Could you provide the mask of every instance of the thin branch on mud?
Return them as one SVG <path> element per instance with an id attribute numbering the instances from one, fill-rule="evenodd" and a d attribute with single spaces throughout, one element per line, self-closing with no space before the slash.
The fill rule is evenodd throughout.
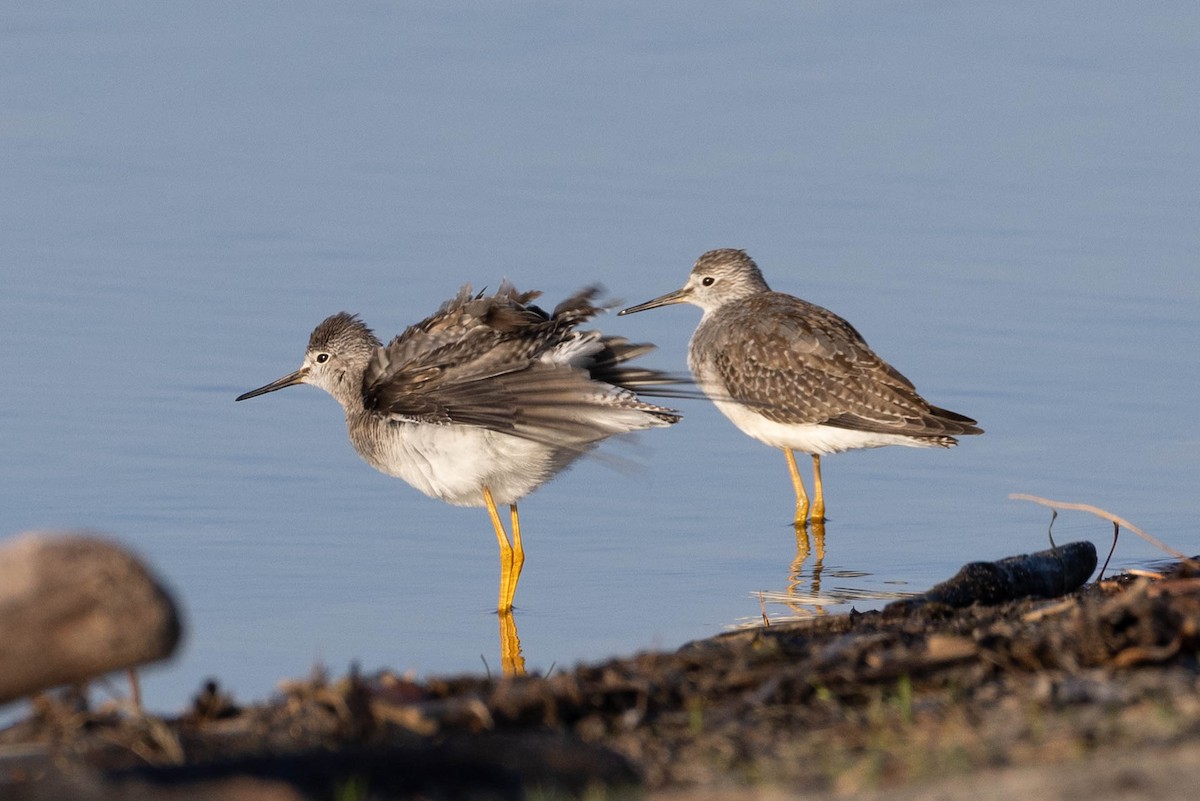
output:
<path id="1" fill-rule="evenodd" d="M 1100 508 L 1089 504 L 1070 502 L 1054 501 L 1038 496 L 1021 493 L 1011 493 L 1008 498 L 1015 500 L 1021 500 L 1033 502 L 1057 510 L 1070 510 L 1086 512 L 1111 522 L 1116 526 L 1125 527 L 1152 545 L 1175 558 L 1194 566 L 1197 564 L 1195 560 L 1153 537 L 1127 520 Z"/>

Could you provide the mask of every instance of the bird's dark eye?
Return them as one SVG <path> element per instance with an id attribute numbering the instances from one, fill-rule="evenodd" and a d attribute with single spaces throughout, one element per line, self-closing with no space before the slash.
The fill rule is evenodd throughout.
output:
<path id="1" fill-rule="evenodd" d="M 316 356 L 315 360 L 318 364 L 322 364 L 328 361 L 330 357 L 328 353 L 320 353 Z"/>
<path id="2" fill-rule="evenodd" d="M 715 278 L 709 276 L 702 279 L 702 285 L 707 287 L 713 285 Z"/>

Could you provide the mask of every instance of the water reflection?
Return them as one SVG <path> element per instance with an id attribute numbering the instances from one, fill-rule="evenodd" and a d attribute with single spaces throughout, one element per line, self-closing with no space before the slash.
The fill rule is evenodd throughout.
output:
<path id="1" fill-rule="evenodd" d="M 812 541 L 810 545 L 809 526 L 802 523 L 795 525 L 797 554 L 791 565 L 787 587 L 787 604 L 798 616 L 810 611 L 804 604 L 812 605 L 811 613 L 825 614 L 824 604 L 813 604 L 812 598 L 820 598 L 821 575 L 824 569 L 826 525 L 824 519 L 814 519 L 811 524 L 812 530 Z M 803 589 L 806 582 L 805 566 L 811 554 L 813 562 L 807 578 L 808 590 Z"/>
<path id="2" fill-rule="evenodd" d="M 515 619 L 511 610 L 498 613 L 502 673 L 506 676 L 524 676 L 526 672 L 525 661 L 523 656 Z"/>
<path id="3" fill-rule="evenodd" d="M 785 590 L 761 590 L 754 593 L 760 602 L 762 612 L 760 617 L 739 619 L 734 628 L 746 628 L 809 619 L 836 611 L 845 611 L 844 607 L 857 603 L 870 604 L 907 597 L 913 594 L 904 591 L 863 586 L 861 580 L 873 578 L 869 571 L 844 568 L 827 571 L 826 537 L 829 523 L 823 520 L 811 520 L 804 525 L 795 525 L 796 555 L 790 564 Z M 822 588 L 822 579 L 849 580 L 855 584 Z M 784 612 L 770 611 L 768 605 L 783 606 Z"/>

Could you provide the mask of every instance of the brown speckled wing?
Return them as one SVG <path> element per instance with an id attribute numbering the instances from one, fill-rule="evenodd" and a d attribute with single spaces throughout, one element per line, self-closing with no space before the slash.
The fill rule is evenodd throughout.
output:
<path id="1" fill-rule="evenodd" d="M 822 424 L 860 431 L 930 437 L 980 433 L 969 418 L 928 405 L 906 378 L 876 355 L 852 326 L 833 312 L 782 293 L 771 292 L 758 295 L 720 309 L 701 325 L 694 338 L 695 361 L 702 361 L 721 383 L 731 399 L 744 403 L 770 420 L 785 424 Z"/>

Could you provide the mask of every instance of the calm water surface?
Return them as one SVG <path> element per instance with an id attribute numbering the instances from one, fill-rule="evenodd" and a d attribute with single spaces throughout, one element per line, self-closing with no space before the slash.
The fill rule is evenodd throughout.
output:
<path id="1" fill-rule="evenodd" d="M 297 367 L 311 327 L 335 310 L 358 311 L 385 339 L 431 312 L 464 282 L 494 288 L 502 278 L 545 290 L 549 303 L 592 281 L 631 304 L 679 287 L 700 252 L 725 245 L 750 249 L 773 286 L 835 309 L 936 403 L 978 418 L 988 433 L 949 452 L 891 448 L 825 460 L 830 520 L 823 552 L 797 563 L 790 486 L 782 455 L 745 437 L 705 402 L 683 402 L 684 423 L 607 449 L 617 460 L 587 460 L 521 504 L 528 557 L 515 620 L 533 670 L 678 644 L 761 617 L 760 591 L 770 616 L 878 605 L 886 595 L 922 590 L 967 562 L 1046 547 L 1046 510 L 1006 499 L 1011 491 L 1094 503 L 1127 517 L 1183 551 L 1200 552 L 1197 435 L 1190 424 L 1200 386 L 1200 147 L 1198 11 L 1194 4 L 1012 4 L 967 10 L 941 4 L 617 5 L 587 12 L 537 2 L 504 11 L 464 4 L 427 6 L 209 3 L 195 10 L 131 1 L 109 5 L 41 4 L 0 11 L 1 324 L 7 348 L 0 422 L 0 531 L 82 526 L 109 532 L 147 556 L 183 600 L 189 633 L 179 658 L 146 678 L 150 705 L 179 710 L 205 677 L 216 674 L 241 699 L 259 698 L 314 663 L 445 673 L 497 669 L 496 544 L 483 511 L 448 507 L 368 468 L 350 449 L 335 402 L 305 386 L 236 406 L 233 397 Z M 681 371 L 698 309 L 679 307 L 600 323 L 605 330 L 661 345 L 652 364 Z M 1110 531 L 1100 520 L 1064 515 L 1054 533 L 1107 545 Z M 1159 554 L 1126 535 L 1115 562 L 1137 565 Z"/>

